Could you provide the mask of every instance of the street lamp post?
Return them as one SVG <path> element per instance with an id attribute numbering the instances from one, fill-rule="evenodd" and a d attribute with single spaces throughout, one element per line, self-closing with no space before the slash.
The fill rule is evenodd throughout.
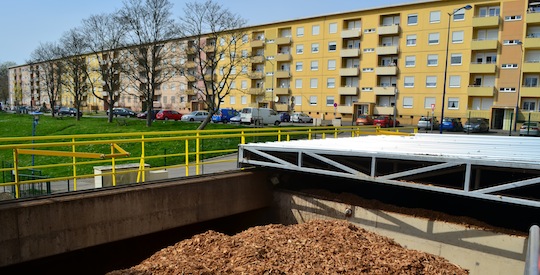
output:
<path id="1" fill-rule="evenodd" d="M 519 68 L 519 72 L 517 89 L 517 93 L 515 109 L 514 114 L 514 123 L 513 128 L 515 133 L 517 130 L 517 122 L 519 106 L 520 96 L 522 72 L 523 58 L 523 44 L 521 41 L 516 44 L 520 46 L 521 54 Z M 512 126 L 511 124 L 510 129 Z"/>
<path id="2" fill-rule="evenodd" d="M 465 9 L 465 10 L 469 10 L 473 7 L 471 5 L 467 5 L 462 7 L 455 10 L 451 13 L 448 13 L 447 35 L 446 47 L 445 60 L 445 64 L 443 80 L 443 92 L 442 96 L 441 115 L 441 122 L 444 118 L 445 103 L 446 89 L 447 78 L 448 62 L 449 49 L 450 31 L 450 26 L 451 18 L 459 11 Z M 440 134 L 444 133 L 443 132 L 443 128 L 441 126 L 440 128 Z"/>

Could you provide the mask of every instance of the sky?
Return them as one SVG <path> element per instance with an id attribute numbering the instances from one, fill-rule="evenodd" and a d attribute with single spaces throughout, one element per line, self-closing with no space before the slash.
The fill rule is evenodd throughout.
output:
<path id="1" fill-rule="evenodd" d="M 81 26 L 81 22 L 92 15 L 112 13 L 123 6 L 123 0 L 94 0 L 90 1 L 74 0 L 13 0 L 1 2 L 0 8 L 0 63 L 11 61 L 19 65 L 26 64 L 31 54 L 41 43 L 58 42 L 63 34 L 73 28 Z M 335 13 L 417 2 L 417 0 L 379 0 L 375 1 L 361 0 L 271 0 L 269 4 L 264 4 L 264 8 L 255 0 L 214 0 L 226 8 L 246 19 L 249 25 L 255 25 Z M 172 13 L 175 19 L 182 14 L 186 3 L 196 0 L 170 0 L 174 5 Z"/>

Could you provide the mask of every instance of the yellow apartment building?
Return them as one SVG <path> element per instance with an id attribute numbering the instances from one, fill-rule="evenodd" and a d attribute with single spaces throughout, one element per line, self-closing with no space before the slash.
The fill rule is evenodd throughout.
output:
<path id="1" fill-rule="evenodd" d="M 237 68 L 239 75 L 231 85 L 234 89 L 221 105 L 239 110 L 245 107 L 270 107 L 281 112 L 304 112 L 315 118 L 330 119 L 340 117 L 345 124 L 352 123 L 359 114 L 395 116 L 403 125 L 415 125 L 421 116 L 454 117 L 465 120 L 469 117 L 489 118 L 492 129 L 512 129 L 518 123 L 529 119 L 540 122 L 540 1 L 524 0 L 482 1 L 423 1 L 396 6 L 390 6 L 297 19 L 247 27 L 248 41 L 242 51 L 251 57 L 249 66 Z M 171 82 L 162 86 L 153 103 L 155 107 L 175 109 L 183 113 L 204 108 L 201 98 L 191 87 L 195 84 L 188 74 L 172 77 Z M 31 64 L 10 68 L 11 105 L 16 101 L 27 104 L 35 95 L 25 99 L 34 82 L 25 70 Z M 188 38 L 165 42 L 178 47 L 178 62 L 184 64 L 187 72 L 193 67 Z M 120 104 L 140 111 L 141 103 L 137 97 L 120 99 Z"/>

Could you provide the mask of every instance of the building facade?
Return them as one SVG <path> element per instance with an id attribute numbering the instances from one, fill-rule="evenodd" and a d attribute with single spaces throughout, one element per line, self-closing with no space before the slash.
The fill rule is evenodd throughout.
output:
<path id="1" fill-rule="evenodd" d="M 492 128 L 508 130 L 516 126 L 516 121 L 540 120 L 540 3 L 530 0 L 499 0 L 495 1 L 425 1 L 397 6 L 376 8 L 272 23 L 247 27 L 248 36 L 241 54 L 251 57 L 248 65 L 233 69 L 240 75 L 231 82 L 231 94 L 222 101 L 222 107 L 241 109 L 245 107 L 270 107 L 285 112 L 302 111 L 316 118 L 329 119 L 338 117 L 351 123 L 360 114 L 395 116 L 401 123 L 415 125 L 421 116 L 454 117 L 464 120 L 470 117 L 489 118 Z M 197 84 L 188 72 L 197 66 L 190 52 L 190 39 L 167 41 L 170 49 L 178 52 L 178 58 L 169 62 L 182 63 L 187 73 L 174 75 L 169 82 L 162 85 L 154 100 L 154 107 L 175 109 L 183 113 L 204 108 L 202 97 L 192 87 Z M 10 68 L 11 104 L 36 105 L 40 99 L 39 89 L 29 64 Z M 141 110 L 140 98 L 127 94 L 119 100 L 119 105 Z M 106 108 L 90 96 L 88 106 L 95 104 L 100 110 Z M 70 100 L 66 97 L 61 104 L 68 105 Z"/>

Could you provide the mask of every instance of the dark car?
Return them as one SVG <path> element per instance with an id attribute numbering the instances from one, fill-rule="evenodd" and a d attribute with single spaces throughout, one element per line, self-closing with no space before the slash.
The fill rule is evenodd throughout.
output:
<path id="1" fill-rule="evenodd" d="M 283 122 L 289 122 L 291 121 L 291 117 L 289 113 L 287 112 L 281 112 L 279 113 L 280 117 L 280 121 Z"/>
<path id="2" fill-rule="evenodd" d="M 489 132 L 489 123 L 488 119 L 482 118 L 470 118 L 463 126 L 463 131 L 466 132 Z"/>
<path id="3" fill-rule="evenodd" d="M 172 110 L 161 110 L 155 115 L 155 119 L 158 120 L 173 120 L 177 121 L 181 120 L 182 116 L 182 114 L 176 111 Z"/>
<path id="4" fill-rule="evenodd" d="M 118 117 L 116 116 L 132 117 L 136 117 L 137 114 L 135 112 L 128 108 L 113 108 L 113 116 Z M 107 115 L 109 114 L 109 110 L 107 110 Z"/>
<path id="5" fill-rule="evenodd" d="M 454 132 L 459 131 L 463 131 L 463 126 L 461 122 L 458 118 L 451 118 L 448 117 L 444 118 L 441 124 L 439 129 L 441 129 L 444 131 L 452 131 Z"/>
<path id="6" fill-rule="evenodd" d="M 58 110 L 58 115 L 65 116 L 77 116 L 77 110 L 76 108 L 68 107 L 63 107 Z M 82 113 L 80 110 L 78 113 L 79 118 L 80 117 L 82 117 Z"/>
<path id="7" fill-rule="evenodd" d="M 220 108 L 212 117 L 212 122 L 217 123 L 221 122 L 224 123 L 228 123 L 232 117 L 234 117 L 238 115 L 238 111 L 228 108 Z"/>
<path id="8" fill-rule="evenodd" d="M 394 118 L 390 116 L 386 115 L 382 115 L 384 116 L 378 116 L 374 118 L 373 123 L 374 125 L 379 126 L 383 128 L 392 127 L 396 127 L 400 125 L 400 122 L 397 120 L 395 120 L 395 126 L 394 123 Z"/>
<path id="9" fill-rule="evenodd" d="M 142 112 L 138 114 L 137 113 L 137 118 L 142 119 L 146 119 L 147 117 L 147 111 L 143 111 L 145 112 Z M 152 112 L 152 118 L 153 120 L 156 119 L 156 114 L 161 110 L 153 109 Z"/>

